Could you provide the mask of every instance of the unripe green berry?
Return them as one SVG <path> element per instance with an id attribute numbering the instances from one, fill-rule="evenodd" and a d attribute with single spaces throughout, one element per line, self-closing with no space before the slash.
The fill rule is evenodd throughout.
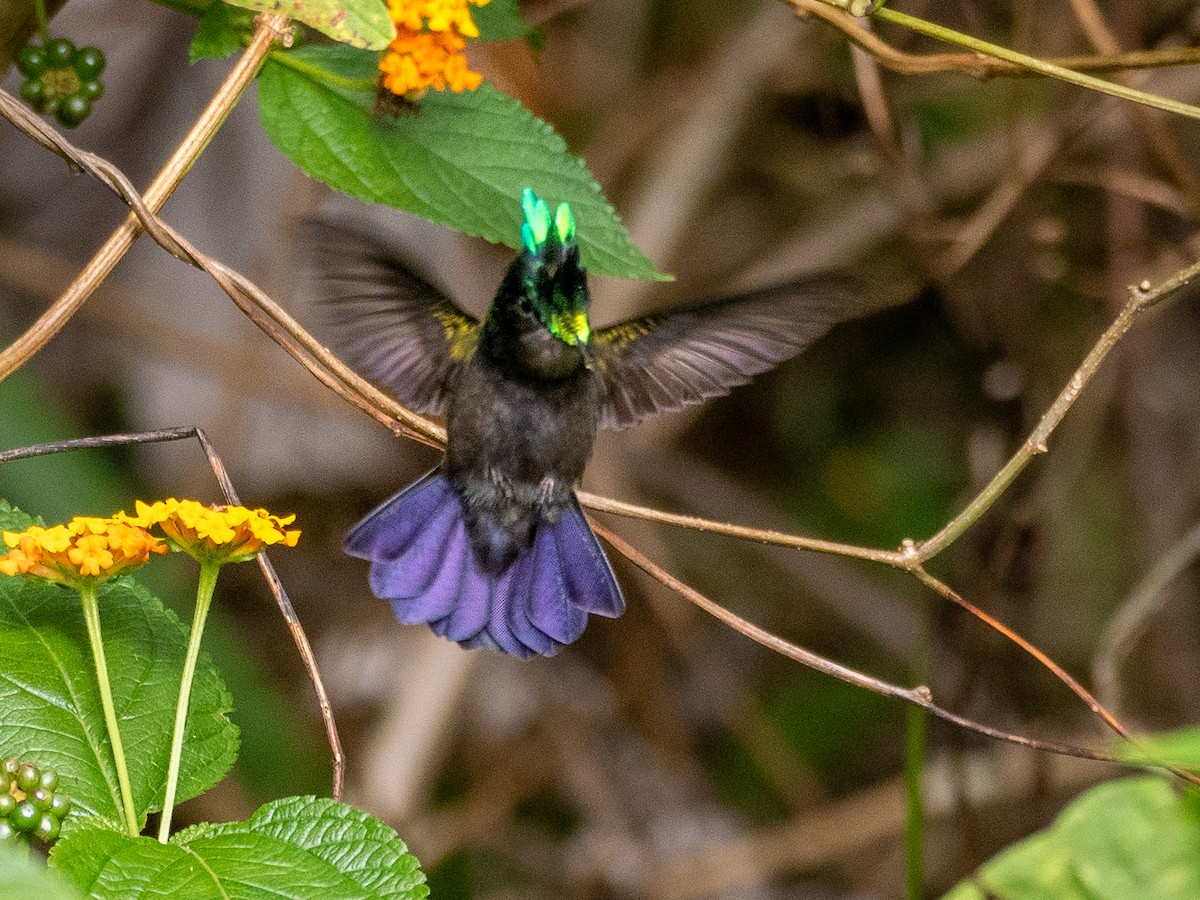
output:
<path id="1" fill-rule="evenodd" d="M 25 81 L 22 85 L 20 92 L 21 99 L 35 109 L 39 109 L 45 98 L 45 84 L 38 78 Z"/>
<path id="2" fill-rule="evenodd" d="M 72 808 L 73 802 L 69 796 L 59 793 L 55 793 L 52 798 L 50 804 L 49 812 L 61 820 L 65 818 Z"/>
<path id="3" fill-rule="evenodd" d="M 52 801 L 54 797 L 54 793 L 39 787 L 27 795 L 27 799 L 30 799 L 44 811 L 49 811 Z"/>
<path id="4" fill-rule="evenodd" d="M 0 819 L 0 843 L 18 835 L 16 831 L 7 819 Z"/>
<path id="5" fill-rule="evenodd" d="M 91 101 L 84 93 L 80 92 L 71 95 L 62 100 L 55 111 L 55 115 L 59 122 L 65 126 L 74 127 L 83 122 L 91 112 Z"/>
<path id="6" fill-rule="evenodd" d="M 17 799 L 10 793 L 0 793 L 0 819 L 7 817 L 16 807 L 18 803 Z"/>
<path id="7" fill-rule="evenodd" d="M 20 50 L 17 60 L 17 69 L 28 78 L 34 78 L 42 74 L 47 67 L 47 60 L 44 48 L 38 45 L 30 44 Z"/>
<path id="8" fill-rule="evenodd" d="M 66 38 L 55 38 L 48 41 L 45 46 L 45 51 L 48 68 L 64 68 L 70 66 L 76 54 L 76 48 L 72 41 Z"/>
<path id="9" fill-rule="evenodd" d="M 104 87 L 102 82 L 96 78 L 92 80 L 83 82 L 79 91 L 93 101 L 98 100 L 104 93 Z"/>
<path id="10" fill-rule="evenodd" d="M 82 80 L 86 81 L 95 79 L 102 73 L 106 66 L 106 59 L 104 53 L 97 47 L 89 46 L 81 48 L 75 53 L 72 65 Z"/>
<path id="11" fill-rule="evenodd" d="M 19 759 L 15 757 L 10 757 L 5 759 L 0 765 L 0 771 L 11 778 L 15 778 L 21 764 Z"/>
<path id="12" fill-rule="evenodd" d="M 31 792 L 38 786 L 40 779 L 40 771 L 31 763 L 23 763 L 18 770 L 16 777 L 16 782 L 19 789 L 25 792 Z"/>
<path id="13" fill-rule="evenodd" d="M 61 829 L 61 823 L 58 819 L 47 813 L 42 815 L 37 825 L 33 831 L 34 836 L 40 840 L 46 842 L 52 841 L 58 837 Z"/>
<path id="14" fill-rule="evenodd" d="M 40 822 L 43 812 L 32 800 L 26 800 L 19 803 L 15 809 L 9 814 L 8 820 L 14 829 L 21 832 L 29 832 L 34 830 Z"/>
<path id="15" fill-rule="evenodd" d="M 54 791 L 58 787 L 59 779 L 58 775 L 55 769 L 48 766 L 42 767 L 38 786 L 50 792 Z"/>

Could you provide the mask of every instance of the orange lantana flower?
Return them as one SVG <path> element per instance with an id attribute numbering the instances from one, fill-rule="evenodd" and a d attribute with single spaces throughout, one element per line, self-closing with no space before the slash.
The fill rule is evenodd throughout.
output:
<path id="1" fill-rule="evenodd" d="M 466 38 L 478 37 L 479 32 L 471 16 L 470 5 L 483 6 L 491 0 L 388 0 L 389 12 L 398 32 L 380 62 L 381 86 L 391 93 L 413 99 L 419 98 L 427 89 L 461 91 L 477 89 L 483 76 L 469 69 L 464 52 Z"/>
<path id="2" fill-rule="evenodd" d="M 0 573 L 8 575 L 29 575 L 77 588 L 86 583 L 98 583 L 118 573 L 142 566 L 147 562 L 151 553 L 160 554 L 168 552 L 166 543 L 148 533 L 145 528 L 117 518 L 75 517 L 70 522 L 49 527 L 31 526 L 21 531 L 4 531 L 2 537 L 8 551 L 0 560 Z"/>
<path id="3" fill-rule="evenodd" d="M 134 516 L 119 512 L 116 517 L 142 528 L 158 528 L 170 543 L 202 563 L 238 562 L 250 559 L 266 546 L 278 544 L 294 548 L 300 536 L 300 530 L 286 528 L 294 521 L 295 516 L 277 517 L 262 509 L 252 509 L 242 506 L 207 506 L 196 501 L 171 499 L 150 504 L 137 500 Z"/>

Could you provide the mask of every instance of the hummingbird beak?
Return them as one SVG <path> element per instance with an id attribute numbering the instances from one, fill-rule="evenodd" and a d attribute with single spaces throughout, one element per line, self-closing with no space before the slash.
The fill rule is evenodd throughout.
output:
<path id="1" fill-rule="evenodd" d="M 589 370 L 595 371 L 597 368 L 597 361 L 594 349 L 590 343 L 578 344 L 583 359 L 584 367 Z"/>

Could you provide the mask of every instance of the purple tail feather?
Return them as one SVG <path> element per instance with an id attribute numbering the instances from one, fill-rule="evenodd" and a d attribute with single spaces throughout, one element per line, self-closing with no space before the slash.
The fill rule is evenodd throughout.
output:
<path id="1" fill-rule="evenodd" d="M 604 553 L 573 496 L 570 504 L 539 520 L 532 543 L 500 575 L 490 574 L 481 565 L 469 538 L 459 497 L 445 477 L 435 470 L 385 502 L 351 530 L 344 543 L 347 554 L 371 561 L 369 582 L 374 595 L 391 602 L 398 620 L 407 624 L 428 623 L 434 632 L 467 648 L 486 647 L 525 658 L 538 654 L 550 656 L 582 635 L 589 612 L 614 618 L 624 612 L 624 600 Z"/>

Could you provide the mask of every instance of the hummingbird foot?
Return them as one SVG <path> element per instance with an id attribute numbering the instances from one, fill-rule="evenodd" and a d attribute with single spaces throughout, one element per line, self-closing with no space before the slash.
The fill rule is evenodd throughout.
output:
<path id="1" fill-rule="evenodd" d="M 559 493 L 557 480 L 550 476 L 545 476 L 538 485 L 537 494 L 537 502 L 539 506 L 544 507 L 552 505 L 557 505 L 559 501 Z"/>

